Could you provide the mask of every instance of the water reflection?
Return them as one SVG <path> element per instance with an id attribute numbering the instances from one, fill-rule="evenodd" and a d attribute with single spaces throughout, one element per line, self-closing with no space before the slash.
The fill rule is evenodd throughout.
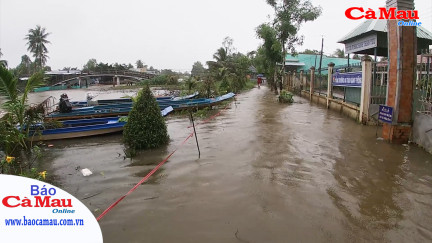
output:
<path id="1" fill-rule="evenodd" d="M 144 237 L 150 242 L 239 242 L 238 238 L 251 242 L 428 242 L 432 241 L 432 156 L 413 146 L 403 147 L 375 141 L 375 128 L 361 126 L 337 113 L 315 105 L 298 97 L 293 105 L 280 105 L 273 94 L 265 86 L 240 96 L 237 106 L 227 110 L 221 116 L 197 128 L 201 151 L 201 159 L 197 160 L 195 140 L 191 139 L 145 183 L 107 215 L 100 223 L 106 242 L 141 242 Z M 83 201 L 96 215 L 125 193 L 181 143 L 190 133 L 188 118 L 172 117 L 167 120 L 171 143 L 166 147 L 140 153 L 133 159 L 124 159 L 121 134 L 116 135 L 65 141 L 55 141 L 45 157 L 49 172 L 56 175 L 65 190 L 80 198 L 88 198 Z M 76 166 L 89 168 L 95 173 L 89 177 L 82 177 Z"/>
<path id="2" fill-rule="evenodd" d="M 348 126 L 341 127 L 344 139 L 340 141 L 339 148 L 342 151 L 351 151 L 335 161 L 333 175 L 337 183 L 337 187 L 330 187 L 327 192 L 334 204 L 347 219 L 358 228 L 349 227 L 353 232 L 361 235 L 365 238 L 371 240 L 381 240 L 386 238 L 387 231 L 400 227 L 400 222 L 404 217 L 403 215 L 404 211 L 399 204 L 402 190 L 401 185 L 405 177 L 405 173 L 402 168 L 406 152 L 400 150 L 400 146 L 391 145 L 384 142 L 379 142 L 374 139 L 373 133 L 363 133 L 357 132 Z"/>
<path id="3" fill-rule="evenodd" d="M 144 183 L 149 184 L 158 184 L 162 181 L 161 180 L 168 176 L 164 168 L 160 167 L 154 174 L 153 172 L 152 176 Z M 149 174 L 154 168 L 148 168 L 134 174 L 134 176 L 139 178 L 143 178 Z"/>

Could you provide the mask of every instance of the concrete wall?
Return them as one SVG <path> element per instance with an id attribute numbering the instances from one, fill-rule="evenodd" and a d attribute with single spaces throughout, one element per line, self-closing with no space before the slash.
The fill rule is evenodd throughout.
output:
<path id="1" fill-rule="evenodd" d="M 329 105 L 329 109 L 340 112 L 342 114 L 348 117 L 357 121 L 358 120 L 360 111 L 358 107 L 354 105 L 346 103 L 340 100 L 334 99 L 328 99 L 330 100 Z M 313 94 L 312 97 L 312 103 L 316 103 L 321 105 L 325 107 L 327 106 L 327 99 L 325 96 L 321 96 L 317 94 Z M 301 91 L 301 96 L 307 99 L 309 99 L 310 95 L 311 94 L 307 91 Z"/>
<path id="2" fill-rule="evenodd" d="M 430 153 L 432 153 L 432 116 L 418 113 L 415 115 L 414 124 L 412 130 L 411 140 Z"/>

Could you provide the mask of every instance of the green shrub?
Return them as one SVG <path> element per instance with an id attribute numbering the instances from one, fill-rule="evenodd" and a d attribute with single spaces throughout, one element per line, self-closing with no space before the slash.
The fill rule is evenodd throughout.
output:
<path id="1" fill-rule="evenodd" d="M 166 85 L 170 83 L 175 81 L 169 79 L 171 78 L 167 75 L 158 75 L 160 76 L 156 76 L 151 79 L 147 80 L 143 80 L 141 83 L 141 85 Z"/>
<path id="2" fill-rule="evenodd" d="M 294 102 L 293 98 L 293 94 L 290 92 L 288 92 L 284 90 L 282 90 L 279 96 L 279 102 L 284 103 L 292 103 Z"/>
<path id="3" fill-rule="evenodd" d="M 139 93 L 131 111 L 130 111 L 127 122 L 124 128 L 123 134 L 126 144 L 132 149 L 145 149 L 156 148 L 166 144 L 169 142 L 169 138 L 165 122 L 161 114 L 160 109 L 148 86 L 145 86 Z"/>

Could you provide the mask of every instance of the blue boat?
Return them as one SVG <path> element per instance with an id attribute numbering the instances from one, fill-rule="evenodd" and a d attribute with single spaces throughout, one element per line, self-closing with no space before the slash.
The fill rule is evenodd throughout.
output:
<path id="1" fill-rule="evenodd" d="M 58 85 L 56 86 L 49 86 L 36 88 L 32 91 L 34 92 L 38 92 L 53 91 L 59 90 L 74 89 L 79 89 L 83 87 L 77 86 L 72 86 L 62 85 Z"/>
<path id="2" fill-rule="evenodd" d="M 127 115 L 132 108 L 133 103 L 117 103 L 119 104 L 102 105 L 85 107 L 73 109 L 71 112 L 66 113 L 54 112 L 46 116 L 45 119 L 50 120 L 63 120 L 82 119 L 86 118 L 107 117 Z M 171 106 L 174 110 L 195 109 L 217 105 L 223 101 L 233 98 L 236 95 L 233 93 L 229 93 L 215 98 L 190 99 L 180 100 L 159 100 L 158 103 L 161 110 Z"/>
<path id="3" fill-rule="evenodd" d="M 32 141 L 55 140 L 62 139 L 83 137 L 99 135 L 113 133 L 122 131 L 124 126 L 127 123 L 120 117 L 108 117 L 104 118 L 83 119 L 73 120 L 60 121 L 61 127 L 53 128 L 47 128 L 42 124 L 36 125 L 37 129 L 34 130 L 32 136 L 28 139 Z M 168 107 L 161 111 L 162 116 L 166 116 L 173 111 L 172 107 Z"/>
<path id="4" fill-rule="evenodd" d="M 117 104 L 132 104 L 133 102 L 131 98 L 121 98 L 119 99 L 108 99 L 92 101 L 93 100 L 87 101 L 70 101 L 70 104 L 75 108 L 79 107 L 94 106 L 104 105 Z M 166 96 L 156 97 L 156 100 L 159 102 L 171 100 L 172 101 L 178 101 L 182 100 L 191 99 L 197 96 L 198 96 L 199 92 L 196 92 L 190 95 L 178 97 Z"/>

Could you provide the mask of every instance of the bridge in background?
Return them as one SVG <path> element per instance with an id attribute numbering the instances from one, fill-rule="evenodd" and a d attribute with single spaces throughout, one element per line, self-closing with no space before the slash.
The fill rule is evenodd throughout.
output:
<path id="1" fill-rule="evenodd" d="M 55 82 L 53 86 L 63 85 L 67 85 L 67 84 L 72 82 L 79 83 L 81 87 L 81 81 L 85 82 L 89 82 L 87 81 L 92 78 L 103 77 L 111 77 L 116 84 L 120 84 L 120 79 L 127 80 L 130 82 L 139 82 L 143 80 L 147 80 L 152 78 L 157 75 L 146 73 L 127 70 L 105 70 L 107 71 L 96 72 L 82 73 L 63 75 L 55 75 Z"/>

